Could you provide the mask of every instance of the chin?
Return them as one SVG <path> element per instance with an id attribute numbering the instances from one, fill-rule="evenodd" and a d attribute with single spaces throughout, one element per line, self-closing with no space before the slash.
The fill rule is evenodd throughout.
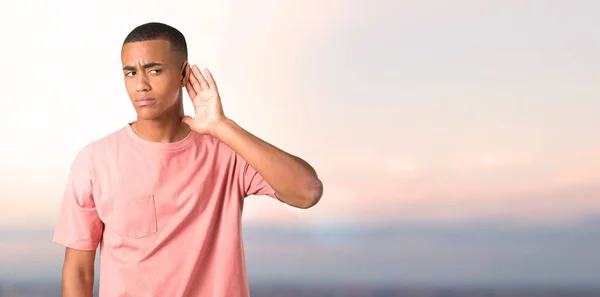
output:
<path id="1" fill-rule="evenodd" d="M 138 119 L 145 120 L 156 120 L 161 118 L 168 117 L 173 114 L 179 114 L 178 110 L 179 108 L 175 101 L 173 104 L 164 104 L 168 102 L 162 102 L 158 101 L 153 104 L 145 106 L 140 107 L 134 105 L 134 108 L 137 115 Z"/>
<path id="2" fill-rule="evenodd" d="M 160 118 L 164 113 L 164 111 L 146 108 L 141 108 L 143 109 L 136 109 L 136 112 L 138 119 L 145 120 L 154 120 Z"/>

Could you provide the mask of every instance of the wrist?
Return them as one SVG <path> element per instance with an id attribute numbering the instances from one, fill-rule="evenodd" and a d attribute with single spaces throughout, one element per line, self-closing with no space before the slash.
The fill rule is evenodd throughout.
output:
<path id="1" fill-rule="evenodd" d="M 226 118 L 224 118 L 214 125 L 212 133 L 211 132 L 212 136 L 222 141 L 225 139 L 227 134 L 231 134 L 229 132 L 235 127 L 236 123 L 230 119 Z"/>

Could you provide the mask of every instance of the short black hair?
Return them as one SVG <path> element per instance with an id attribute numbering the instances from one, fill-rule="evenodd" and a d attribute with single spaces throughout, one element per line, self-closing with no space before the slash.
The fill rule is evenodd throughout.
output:
<path id="1" fill-rule="evenodd" d="M 173 50 L 181 54 L 186 61 L 188 59 L 187 46 L 186 40 L 183 34 L 175 28 L 166 24 L 158 22 L 150 22 L 138 26 L 129 33 L 123 42 L 123 46 L 128 43 L 155 40 L 165 40 L 170 42 Z"/>

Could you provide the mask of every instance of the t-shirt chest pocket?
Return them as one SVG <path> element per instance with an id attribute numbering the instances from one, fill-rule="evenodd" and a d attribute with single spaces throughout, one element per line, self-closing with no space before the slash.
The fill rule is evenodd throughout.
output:
<path id="1" fill-rule="evenodd" d="M 137 239 L 142 238 L 157 232 L 157 227 L 156 204 L 154 194 L 132 195 L 124 195 L 116 197 L 112 197 L 110 203 L 111 207 L 108 208 L 105 224 L 107 228 L 119 235 L 125 237 Z"/>

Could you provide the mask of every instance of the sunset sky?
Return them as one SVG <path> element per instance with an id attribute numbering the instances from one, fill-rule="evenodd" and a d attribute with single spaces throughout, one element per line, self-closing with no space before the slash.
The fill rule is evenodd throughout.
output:
<path id="1" fill-rule="evenodd" d="M 600 37 L 600 1 L 465 1 L 371 1 L 349 0 L 308 1 L 240 0 L 212 1 L 35 1 L 10 1 L 11 9 L 0 8 L 0 24 L 3 28 L 1 87 L 0 148 L 0 229 L 52 228 L 69 168 L 78 149 L 135 119 L 135 113 L 128 100 L 121 72 L 120 49 L 123 38 L 135 26 L 150 21 L 164 22 L 179 28 L 187 38 L 191 62 L 210 69 L 219 85 L 226 115 L 254 134 L 291 153 L 301 156 L 316 168 L 324 182 L 326 192 L 320 204 L 309 210 L 297 210 L 265 197 L 250 197 L 243 216 L 247 223 L 303 227 L 315 232 L 337 226 L 388 226 L 402 223 L 449 224 L 488 221 L 540 226 L 578 225 L 600 215 L 600 99 Z M 193 112 L 186 94 L 186 112 Z"/>

